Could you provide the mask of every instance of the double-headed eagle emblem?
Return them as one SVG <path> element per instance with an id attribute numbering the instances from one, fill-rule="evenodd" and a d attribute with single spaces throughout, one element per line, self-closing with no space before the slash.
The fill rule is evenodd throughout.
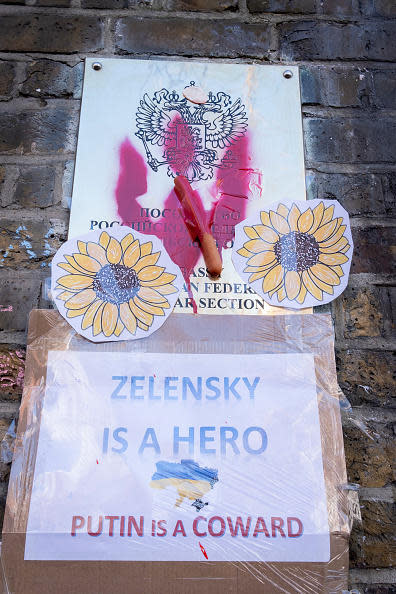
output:
<path id="1" fill-rule="evenodd" d="M 172 177 L 182 174 L 190 181 L 207 180 L 213 177 L 214 168 L 232 168 L 238 161 L 238 154 L 230 147 L 245 135 L 248 123 L 245 107 L 239 98 L 233 102 L 230 96 L 223 92 L 209 93 L 207 102 L 199 105 L 191 103 L 175 91 L 170 92 L 164 88 L 150 96 L 145 94 L 138 107 L 136 117 L 137 130 L 136 135 L 143 143 L 147 157 L 147 161 L 152 170 L 156 172 L 162 165 L 167 165 L 167 174 Z M 195 85 L 194 80 L 189 85 Z"/>

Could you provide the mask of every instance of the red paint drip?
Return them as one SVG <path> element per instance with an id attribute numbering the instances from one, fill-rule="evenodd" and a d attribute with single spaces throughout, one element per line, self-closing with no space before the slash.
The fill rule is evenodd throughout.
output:
<path id="1" fill-rule="evenodd" d="M 96 463 L 99 464 L 99 462 L 96 458 Z"/>
<path id="2" fill-rule="evenodd" d="M 205 549 L 199 541 L 199 545 L 202 552 L 206 559 L 208 560 L 208 556 Z"/>

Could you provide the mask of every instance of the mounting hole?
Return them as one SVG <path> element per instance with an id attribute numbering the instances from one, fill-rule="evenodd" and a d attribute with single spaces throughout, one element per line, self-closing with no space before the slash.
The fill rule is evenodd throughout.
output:
<path id="1" fill-rule="evenodd" d="M 98 71 L 100 71 L 102 68 L 102 64 L 98 62 L 94 62 L 92 65 L 93 70 Z"/>
<path id="2" fill-rule="evenodd" d="M 287 79 L 291 79 L 293 76 L 293 75 L 292 71 L 288 70 L 285 70 L 283 73 L 283 77 Z"/>

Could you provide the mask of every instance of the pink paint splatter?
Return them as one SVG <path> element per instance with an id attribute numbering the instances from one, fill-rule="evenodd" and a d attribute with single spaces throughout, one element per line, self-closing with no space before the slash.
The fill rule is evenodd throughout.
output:
<path id="1" fill-rule="evenodd" d="M 165 201 L 161 217 L 153 219 L 148 212 L 139 205 L 137 198 L 147 192 L 147 169 L 142 157 L 127 138 L 120 147 L 120 172 L 115 193 L 118 209 L 118 213 L 124 225 L 130 226 L 140 232 L 147 234 L 153 234 L 163 241 L 164 245 L 172 260 L 179 266 L 188 288 L 190 284 L 190 275 L 199 258 L 200 250 L 198 244 L 192 242 L 179 210 L 179 202 L 173 190 L 170 191 Z M 170 178 L 169 185 L 173 183 Z"/>
<path id="2" fill-rule="evenodd" d="M 171 258 L 181 268 L 195 313 L 197 309 L 190 290 L 190 277 L 200 256 L 199 244 L 191 238 L 181 213 L 180 204 L 172 188 L 165 199 L 161 216 L 155 219 L 150 216 L 150 209 L 142 208 L 137 199 L 147 192 L 147 168 L 142 156 L 126 138 L 119 148 L 120 170 L 115 193 L 118 213 L 123 224 L 131 227 L 145 234 L 153 234 L 163 241 L 165 247 Z M 210 211 L 205 210 L 200 195 L 196 192 L 200 216 L 205 219 L 212 231 L 220 252 L 231 244 L 234 237 L 234 226 L 245 218 L 246 209 L 249 192 L 249 141 L 246 135 L 233 144 L 234 161 L 230 167 L 217 169 L 216 183 L 213 185 L 212 192 L 214 200 Z M 185 151 L 176 153 L 170 165 L 176 174 L 186 174 L 194 156 L 194 142 L 185 131 Z M 170 125 L 170 131 L 175 124 L 174 120 Z M 168 148 L 175 148 L 170 141 Z M 171 177 L 168 186 L 172 185 Z"/>
<path id="3" fill-rule="evenodd" d="M 5 306 L 0 304 L 0 312 L 12 312 L 13 310 L 13 306 L 11 305 Z"/>

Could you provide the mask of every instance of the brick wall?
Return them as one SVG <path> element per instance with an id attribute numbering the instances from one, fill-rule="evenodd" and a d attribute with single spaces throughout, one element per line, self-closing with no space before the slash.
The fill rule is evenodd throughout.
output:
<path id="1" fill-rule="evenodd" d="M 23 367 L 26 321 L 31 307 L 46 306 L 46 285 L 51 257 L 66 236 L 83 70 L 84 56 L 188 56 L 301 65 L 301 73 L 308 193 L 310 198 L 337 198 L 351 214 L 355 249 L 349 286 L 345 293 L 332 305 L 336 331 L 339 383 L 352 408 L 343 415 L 349 481 L 359 483 L 363 523 L 354 529 L 351 540 L 351 586 L 368 593 L 393 591 L 395 550 L 392 546 L 392 443 L 396 418 L 392 393 L 392 298 L 394 294 L 391 275 L 396 183 L 396 65 L 396 1 L 390 0 L 35 0 L 0 0 L 0 261 L 1 265 L 0 308 L 0 439 L 18 410 L 23 383 Z M 7 488 L 8 466 L 0 463 L 0 504 L 4 507 Z"/>

